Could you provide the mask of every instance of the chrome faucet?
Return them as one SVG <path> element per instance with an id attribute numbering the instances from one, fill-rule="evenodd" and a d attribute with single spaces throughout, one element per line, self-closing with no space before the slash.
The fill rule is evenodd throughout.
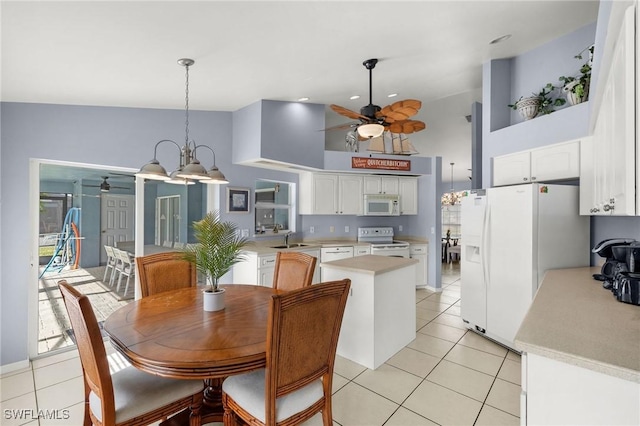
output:
<path id="1" fill-rule="evenodd" d="M 294 233 L 290 231 L 284 235 L 284 245 L 289 245 L 289 237 Z"/>

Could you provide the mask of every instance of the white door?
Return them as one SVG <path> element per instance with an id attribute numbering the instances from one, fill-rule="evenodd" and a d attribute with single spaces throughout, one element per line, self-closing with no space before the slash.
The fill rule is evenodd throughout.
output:
<path id="1" fill-rule="evenodd" d="M 532 301 L 533 275 L 533 253 L 534 249 L 533 236 L 538 233 L 534 228 L 534 214 L 537 210 L 533 191 L 538 189 L 539 185 L 520 185 L 510 187 L 492 188 L 488 190 L 488 233 L 485 253 L 488 270 L 486 277 L 487 281 L 487 331 L 512 347 L 515 335 Z"/>
<path id="2" fill-rule="evenodd" d="M 530 173 L 530 152 L 527 151 L 517 153 L 494 157 L 493 162 L 493 186 L 499 186 L 516 184 L 529 183 Z"/>
<path id="3" fill-rule="evenodd" d="M 339 175 L 339 214 L 346 214 L 355 215 L 362 214 L 363 210 L 363 196 L 362 198 L 363 191 L 363 180 L 361 176 Z"/>
<path id="4" fill-rule="evenodd" d="M 121 195 L 103 194 L 101 198 L 101 239 L 100 260 L 101 264 L 106 263 L 106 253 L 103 247 L 105 245 L 114 246 L 116 242 L 123 241 L 130 241 L 134 240 L 134 215 L 135 199 L 133 195 Z"/>

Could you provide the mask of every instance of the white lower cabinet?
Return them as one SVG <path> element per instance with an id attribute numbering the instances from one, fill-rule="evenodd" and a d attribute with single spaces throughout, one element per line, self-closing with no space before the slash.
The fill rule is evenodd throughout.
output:
<path id="1" fill-rule="evenodd" d="M 416 287 L 426 287 L 428 274 L 427 273 L 428 267 L 427 262 L 428 248 L 428 244 L 410 244 L 410 258 L 418 260 L 419 263 L 416 266 Z"/>
<path id="2" fill-rule="evenodd" d="M 616 377 L 592 370 L 531 353 L 524 353 L 521 360 L 522 368 L 522 388 L 520 413 L 521 424 L 540 425 L 636 425 L 640 424 L 640 411 L 638 401 L 640 401 L 640 383 Z"/>
<path id="3" fill-rule="evenodd" d="M 268 287 L 273 287 L 274 273 L 275 263 L 276 259 L 276 255 L 270 255 L 266 256 L 259 256 L 258 277 L 258 285 Z"/>
<path id="4" fill-rule="evenodd" d="M 271 254 L 259 255 L 253 252 L 247 252 L 245 261 L 236 264 L 233 268 L 233 281 L 237 284 L 251 284 L 269 287 L 273 287 L 275 263 L 276 261 L 276 254 Z M 317 258 L 316 267 L 312 283 L 316 283 L 320 282 L 320 270 L 319 266 L 320 260 L 320 249 L 310 249 L 308 250 L 297 250 L 297 251 L 308 254 Z"/>
<path id="5" fill-rule="evenodd" d="M 353 252 L 354 257 L 357 256 L 367 255 L 371 254 L 371 248 L 369 245 L 363 246 L 365 245 L 361 246 L 354 246 L 354 254 Z"/>

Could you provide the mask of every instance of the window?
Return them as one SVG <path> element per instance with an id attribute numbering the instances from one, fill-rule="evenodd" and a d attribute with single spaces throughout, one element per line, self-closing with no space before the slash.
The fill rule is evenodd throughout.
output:
<path id="1" fill-rule="evenodd" d="M 278 232 L 287 231 L 295 231 L 295 221 L 293 217 L 293 190 L 294 184 L 290 183 L 261 180 L 255 182 L 255 201 L 254 205 L 255 213 L 255 234 L 270 233 L 277 229 Z"/>

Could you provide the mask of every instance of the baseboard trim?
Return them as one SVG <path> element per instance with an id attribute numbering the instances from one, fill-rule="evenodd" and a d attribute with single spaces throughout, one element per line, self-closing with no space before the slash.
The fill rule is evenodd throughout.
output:
<path id="1" fill-rule="evenodd" d="M 429 285 L 423 287 L 430 291 L 438 293 L 441 293 L 443 289 L 442 288 L 442 287 L 437 288 Z"/>
<path id="2" fill-rule="evenodd" d="M 14 363 L 3 365 L 0 366 L 0 376 L 21 370 L 22 370 L 26 369 L 30 367 L 30 363 L 29 360 L 22 360 L 24 361 L 19 361 Z"/>

